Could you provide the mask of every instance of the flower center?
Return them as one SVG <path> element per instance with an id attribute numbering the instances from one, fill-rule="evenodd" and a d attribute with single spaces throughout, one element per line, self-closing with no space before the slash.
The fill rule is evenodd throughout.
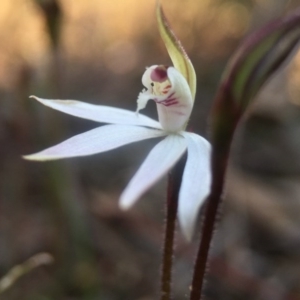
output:
<path id="1" fill-rule="evenodd" d="M 137 102 L 138 105 L 137 112 L 145 107 L 148 101 L 152 100 L 157 103 L 158 117 L 161 124 L 164 130 L 175 132 L 184 129 L 191 112 L 192 106 L 192 101 L 191 92 L 186 80 L 179 71 L 177 71 L 174 67 L 170 67 L 163 65 L 155 65 L 147 68 L 142 78 L 142 83 L 146 88 L 139 95 Z"/>
<path id="2" fill-rule="evenodd" d="M 160 66 L 155 69 L 152 72 L 150 76 L 151 80 L 152 80 L 151 84 L 152 90 L 152 94 L 156 96 L 163 96 L 167 94 L 172 86 L 171 85 L 169 78 L 168 80 L 166 69 L 161 69 L 166 67 L 162 66 Z"/>

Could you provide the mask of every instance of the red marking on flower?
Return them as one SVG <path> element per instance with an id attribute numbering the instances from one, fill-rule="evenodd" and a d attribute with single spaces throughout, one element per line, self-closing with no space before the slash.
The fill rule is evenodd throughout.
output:
<path id="1" fill-rule="evenodd" d="M 158 66 L 151 72 L 150 77 L 152 81 L 157 82 L 163 82 L 167 80 L 168 79 L 167 74 L 167 67 L 161 65 L 159 66 Z"/>
<path id="2" fill-rule="evenodd" d="M 165 104 L 165 106 L 168 106 L 166 107 L 171 106 L 178 104 L 178 101 L 173 101 L 175 102 L 170 102 Z"/>
<path id="3" fill-rule="evenodd" d="M 164 105 L 165 106 L 170 106 L 178 104 L 180 102 L 175 98 L 171 98 L 169 99 L 169 98 L 160 102 L 157 103 Z"/>
<path id="4" fill-rule="evenodd" d="M 171 102 L 178 99 L 176 98 L 168 98 L 165 100 L 164 101 L 168 103 L 169 102 Z"/>
<path id="5" fill-rule="evenodd" d="M 168 87 L 167 87 L 163 89 L 162 93 L 167 94 L 169 92 L 170 88 Z"/>

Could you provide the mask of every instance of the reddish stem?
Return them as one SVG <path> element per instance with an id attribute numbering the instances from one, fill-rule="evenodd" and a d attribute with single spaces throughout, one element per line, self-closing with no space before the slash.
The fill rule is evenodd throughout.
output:
<path id="1" fill-rule="evenodd" d="M 162 268 L 161 283 L 161 300 L 171 300 L 172 269 L 173 261 L 174 241 L 176 222 L 177 211 L 178 203 L 178 198 L 181 181 L 186 159 L 185 155 L 176 165 L 173 169 L 169 174 L 168 181 L 167 202 L 166 209 L 166 213 L 165 234 L 163 250 Z"/>

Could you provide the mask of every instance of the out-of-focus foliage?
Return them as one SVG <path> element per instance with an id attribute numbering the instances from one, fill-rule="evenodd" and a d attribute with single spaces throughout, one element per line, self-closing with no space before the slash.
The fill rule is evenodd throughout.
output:
<path id="1" fill-rule="evenodd" d="M 36 253 L 43 251 L 51 253 L 55 260 L 55 265 L 37 268 L 22 278 L 1 296 L 5 299 L 51 300 L 82 299 L 133 299 L 146 300 L 155 299 L 158 283 L 165 188 L 164 184 L 159 185 L 146 195 L 152 201 L 142 201 L 126 214 L 118 209 L 117 201 L 121 191 L 151 146 L 152 141 L 130 146 L 102 155 L 41 164 L 23 161 L 21 155 L 37 151 L 94 126 L 90 121 L 73 122 L 73 118 L 43 107 L 27 98 L 31 94 L 47 98 L 78 99 L 89 102 L 117 106 L 135 110 L 137 96 L 142 87 L 140 79 L 146 65 L 170 63 L 155 22 L 155 1 L 128 0 L 124 1 L 64 0 L 57 1 L 61 13 L 59 19 L 59 33 L 49 32 L 49 16 L 36 0 L 0 0 L 0 276 Z M 299 230 L 300 192 L 298 186 L 300 172 L 299 117 L 299 54 L 289 67 L 265 87 L 236 138 L 228 180 L 227 197 L 212 257 L 212 264 L 207 289 L 207 299 L 299 299 Z M 241 39 L 249 32 L 275 17 L 281 16 L 299 5 L 300 1 L 246 0 L 178 0 L 161 2 L 167 17 L 194 64 L 198 80 L 195 107 L 190 124 L 192 130 L 203 134 L 206 127 L 209 108 L 225 63 Z M 188 290 L 196 244 L 186 245 L 180 236 L 177 243 L 174 285 L 176 299 L 183 299 Z M 55 34 L 59 35 L 56 47 L 52 47 Z M 154 106 L 149 111 L 149 115 L 155 116 Z"/>

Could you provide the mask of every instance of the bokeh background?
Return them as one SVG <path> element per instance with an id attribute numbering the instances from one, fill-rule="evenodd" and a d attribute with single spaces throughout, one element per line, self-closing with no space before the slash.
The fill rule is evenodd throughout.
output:
<path id="1" fill-rule="evenodd" d="M 55 162 L 37 163 L 22 160 L 21 155 L 35 152 L 99 125 L 51 110 L 27 97 L 32 94 L 46 98 L 72 99 L 135 110 L 137 96 L 142 88 L 141 79 L 145 67 L 155 64 L 171 64 L 158 32 L 154 13 L 155 1 L 127 0 L 0 0 L 0 276 L 4 276 L 14 266 L 41 252 L 47 252 L 53 256 L 54 264 L 36 268 L 16 281 L 13 286 L 0 294 L 0 299 L 49 300 L 103 300 L 150 300 L 158 298 L 166 181 L 162 181 L 147 193 L 136 206 L 127 212 L 118 209 L 118 197 L 132 175 L 156 141 L 146 141 L 98 155 Z M 265 86 L 240 127 L 235 139 L 227 181 L 226 195 L 210 259 L 211 263 L 206 288 L 206 299 L 230 299 L 293 300 L 300 299 L 300 95 L 300 55 L 296 55 L 286 67 Z M 300 0 L 175 0 L 163 2 L 166 15 L 194 64 L 198 78 L 198 91 L 189 129 L 208 137 L 209 112 L 217 86 L 226 62 L 244 37 L 270 20 L 284 15 L 300 5 Z M 178 232 L 176 243 L 174 273 L 174 300 L 187 298 L 200 231 L 200 223 L 192 244 L 187 244 Z M 156 118 L 155 106 L 151 103 L 144 113 Z"/>

